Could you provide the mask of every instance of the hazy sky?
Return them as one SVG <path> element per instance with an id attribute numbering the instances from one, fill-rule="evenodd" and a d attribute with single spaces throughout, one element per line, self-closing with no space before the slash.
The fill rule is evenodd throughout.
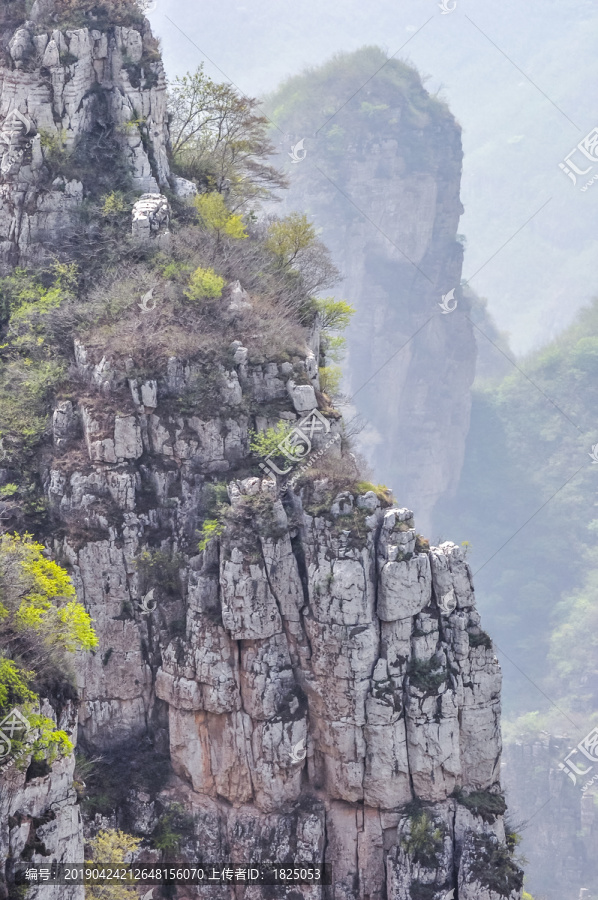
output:
<path id="1" fill-rule="evenodd" d="M 598 170 L 598 150 L 595 162 L 577 151 L 571 161 L 589 173 L 574 185 L 558 165 L 598 123 L 598 111 L 592 89 L 598 76 L 598 10 L 592 0 L 525 0 L 442 0 L 453 11 L 442 14 L 439 0 L 371 0 L 366 4 L 348 0 L 261 0 L 257 2 L 158 0 L 150 17 L 156 33 L 161 39 L 169 78 L 193 69 L 203 60 L 211 77 L 231 81 L 245 93 L 262 96 L 286 77 L 322 62 L 339 50 L 353 50 L 365 44 L 376 44 L 410 62 L 429 78 L 426 87 L 433 93 L 439 90 L 462 125 L 465 156 L 462 195 L 465 211 L 459 229 L 468 238 L 464 274 L 479 294 L 486 296 L 500 328 L 510 333 L 514 347 L 522 352 L 554 335 L 572 318 L 574 311 L 598 293 L 595 213 L 598 203 L 598 182 L 583 193 L 580 189 Z"/>

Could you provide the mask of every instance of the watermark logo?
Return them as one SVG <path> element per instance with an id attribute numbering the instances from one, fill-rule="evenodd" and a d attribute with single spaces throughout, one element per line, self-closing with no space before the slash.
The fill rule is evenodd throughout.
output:
<path id="1" fill-rule="evenodd" d="M 32 122 L 15 107 L 7 115 L 2 125 L 0 136 L 0 140 L 9 146 L 14 140 L 27 136 L 33 129 Z"/>
<path id="2" fill-rule="evenodd" d="M 442 310 L 442 314 L 448 314 L 452 312 L 457 308 L 458 302 L 454 297 L 455 289 L 453 289 L 443 296 L 442 294 L 442 301 L 438 303 Z"/>
<path id="3" fill-rule="evenodd" d="M 278 445 L 277 450 L 269 454 L 259 466 L 269 478 L 273 474 L 283 476 L 289 473 L 293 467 L 310 453 L 312 446 L 312 439 L 315 433 L 328 433 L 330 429 L 330 422 L 317 410 L 313 410 L 310 414 L 300 421 Z M 284 469 L 280 469 L 272 459 L 281 455 L 287 458 L 290 464 Z"/>
<path id="4" fill-rule="evenodd" d="M 452 12 L 456 9 L 457 5 L 457 0 L 453 0 L 453 6 L 450 5 L 451 0 L 442 0 L 438 5 L 441 11 L 441 14 L 448 14 Z"/>
<path id="5" fill-rule="evenodd" d="M 307 750 L 305 746 L 305 739 L 300 740 L 292 749 L 290 756 L 294 764 L 301 762 L 305 759 L 307 754 Z"/>
<path id="6" fill-rule="evenodd" d="M 156 301 L 153 297 L 153 287 L 143 296 L 142 301 L 138 305 L 140 308 L 142 313 L 147 313 L 152 311 L 156 309 Z M 153 305 L 149 305 L 153 300 Z"/>
<path id="7" fill-rule="evenodd" d="M 455 889 L 452 889 L 452 890 L 444 895 L 443 900 L 454 900 Z"/>
<path id="8" fill-rule="evenodd" d="M 591 172 L 598 160 L 598 126 L 596 126 L 581 140 L 565 158 L 563 162 L 559 163 L 559 167 L 571 180 L 574 186 L 577 186 L 578 177 L 583 178 Z M 598 171 L 579 189 L 584 193 L 598 178 Z M 580 154 L 574 159 L 575 154 Z"/>
<path id="9" fill-rule="evenodd" d="M 572 781 L 575 786 L 578 778 L 583 778 L 591 772 L 595 763 L 598 763 L 598 727 L 595 727 L 567 756 L 563 763 L 559 763 L 559 767 Z M 570 758 L 579 753 L 586 759 L 581 759 L 575 762 Z M 596 775 L 592 780 L 584 786 L 584 792 L 596 777 Z M 584 766 L 583 769 L 578 766 L 577 762 Z M 591 765 L 586 766 L 586 761 L 590 761 Z"/>
<path id="10" fill-rule="evenodd" d="M 154 888 L 152 888 L 143 896 L 142 900 L 153 900 L 153 894 Z"/>
<path id="11" fill-rule="evenodd" d="M 157 0 L 137 0 L 139 6 L 143 13 L 154 12 L 157 8 L 158 4 Z"/>
<path id="12" fill-rule="evenodd" d="M 152 588 L 141 600 L 139 604 L 142 615 L 148 615 L 152 612 L 157 608 L 157 604 L 154 600 L 154 589 Z"/>
<path id="13" fill-rule="evenodd" d="M 439 607 L 442 613 L 446 615 L 450 615 L 455 610 L 457 605 L 457 601 L 455 595 L 454 589 L 452 589 L 444 595 L 441 599 L 439 603 Z"/>
<path id="14" fill-rule="evenodd" d="M 287 154 L 291 159 L 293 164 L 298 163 L 305 159 L 307 151 L 304 147 L 304 137 L 300 141 L 291 148 L 291 152 Z"/>
<path id="15" fill-rule="evenodd" d="M 598 464 L 598 444 L 596 444 L 592 446 L 591 453 L 589 453 L 589 455 L 592 460 L 592 464 Z"/>
<path id="16" fill-rule="evenodd" d="M 14 708 L 0 723 L 0 760 L 9 755 L 12 747 L 11 739 L 17 734 L 21 739 L 32 729 L 28 721 L 18 709 Z"/>

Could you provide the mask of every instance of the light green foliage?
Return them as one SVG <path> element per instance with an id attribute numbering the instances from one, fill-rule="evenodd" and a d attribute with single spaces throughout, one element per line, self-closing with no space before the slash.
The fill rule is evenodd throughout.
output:
<path id="1" fill-rule="evenodd" d="M 199 195 L 194 198 L 193 203 L 204 226 L 210 230 L 215 231 L 219 236 L 223 234 L 236 239 L 244 239 L 248 237 L 241 215 L 229 212 L 222 194 L 214 192 Z"/>
<path id="2" fill-rule="evenodd" d="M 385 506 L 392 506 L 394 498 L 393 499 L 392 490 L 385 485 L 381 484 L 377 484 L 367 481 L 361 481 L 356 483 L 355 490 L 357 494 L 363 494 L 370 491 L 374 492 L 384 507 Z"/>
<path id="3" fill-rule="evenodd" d="M 275 271 L 281 274 L 286 280 L 291 282 L 300 280 L 303 284 L 306 294 L 312 295 L 335 284 L 340 274 L 331 260 L 329 252 L 317 237 L 316 230 L 305 214 L 294 212 L 283 218 L 271 222 L 266 232 L 265 249 L 273 255 Z M 312 300 L 313 305 L 318 302 Z"/>
<path id="4" fill-rule="evenodd" d="M 66 365 L 57 355 L 57 347 L 47 335 L 50 317 L 66 301 L 74 296 L 78 275 L 76 266 L 56 263 L 50 272 L 43 275 L 34 275 L 23 269 L 17 269 L 12 275 L 0 280 L 0 319 L 7 323 L 5 342 L 0 348 L 0 438 L 5 438 L 4 447 L 16 455 L 21 451 L 30 451 L 41 438 L 47 425 L 52 395 L 65 374 Z"/>
<path id="5" fill-rule="evenodd" d="M 275 221 L 269 226 L 265 247 L 278 257 L 284 267 L 292 266 L 303 251 L 312 246 L 316 239 L 315 227 L 310 223 L 306 215 L 297 212 L 293 212 L 283 219 Z"/>
<path id="6" fill-rule="evenodd" d="M 13 660 L 0 655 L 0 718 L 6 715 L 12 707 L 37 701 L 37 695 L 28 687 L 34 676 L 34 672 L 20 669 Z"/>
<path id="7" fill-rule="evenodd" d="M 0 499 L 4 500 L 8 499 L 17 494 L 19 489 L 17 485 L 12 483 L 8 483 L 0 487 Z"/>
<path id="8" fill-rule="evenodd" d="M 325 334 L 322 349 L 326 359 L 338 363 L 344 358 L 346 350 L 346 339 L 342 336 L 330 336 L 329 334 Z"/>
<path id="9" fill-rule="evenodd" d="M 0 654 L 0 719 L 4 718 L 14 709 L 18 709 L 27 721 L 31 730 L 26 733 L 16 731 L 11 740 L 9 759 L 20 768 L 26 766 L 31 758 L 37 761 L 46 760 L 50 765 L 58 755 L 64 756 L 72 752 L 73 745 L 65 732 L 56 728 L 52 720 L 38 713 L 38 697 L 29 686 L 35 676 L 34 672 L 20 667 L 12 660 Z"/>
<path id="10" fill-rule="evenodd" d="M 22 536 L 5 534 L 0 539 L 0 612 L 4 628 L 8 625 L 18 631 L 30 629 L 42 634 L 45 641 L 69 651 L 94 649 L 97 645 L 97 639 L 91 625 L 91 619 L 81 604 L 76 599 L 75 589 L 66 571 L 54 562 L 44 557 L 44 546 L 33 541 L 29 535 Z"/>
<path id="11" fill-rule="evenodd" d="M 181 175 L 195 181 L 202 191 L 225 193 L 233 211 L 270 195 L 271 191 L 286 184 L 284 177 L 266 161 L 275 149 L 267 137 L 268 120 L 257 112 L 257 101 L 240 95 L 231 84 L 218 84 L 203 73 L 203 64 L 195 72 L 176 79 L 170 85 L 169 102 L 174 163 Z"/>
<path id="12" fill-rule="evenodd" d="M 339 394 L 342 375 L 342 369 L 338 366 L 327 366 L 319 368 L 320 389 L 331 397 L 335 397 Z"/>
<path id="13" fill-rule="evenodd" d="M 68 655 L 77 650 L 93 650 L 98 644 L 89 616 L 75 598 L 75 590 L 65 570 L 44 555 L 44 547 L 29 536 L 5 534 L 0 539 L 0 712 L 4 717 L 15 705 L 27 719 L 32 730 L 22 740 L 20 734 L 12 741 L 10 759 L 18 765 L 25 764 L 28 759 L 53 761 L 58 754 L 65 755 L 73 749 L 67 733 L 56 728 L 52 720 L 39 714 L 39 692 L 48 697 L 56 686 L 62 687 L 69 676 Z"/>
<path id="14" fill-rule="evenodd" d="M 198 267 L 192 275 L 188 287 L 185 291 L 185 296 L 192 301 L 198 301 L 204 299 L 216 299 L 221 297 L 225 283 L 225 279 L 220 276 L 211 268 L 206 268 Z"/>
<path id="15" fill-rule="evenodd" d="M 62 130 L 56 132 L 40 129 L 40 136 L 41 146 L 44 158 L 50 169 L 54 177 L 64 174 L 68 168 L 70 154 L 67 148 L 67 143 L 66 138 Z"/>
<path id="16" fill-rule="evenodd" d="M 125 197 L 122 191 L 113 191 L 103 197 L 101 201 L 101 213 L 106 218 L 115 217 L 127 211 L 128 205 Z"/>
<path id="17" fill-rule="evenodd" d="M 90 842 L 92 858 L 91 862 L 106 863 L 121 865 L 125 862 L 130 861 L 141 843 L 140 839 L 116 829 L 102 829 Z M 86 898 L 94 898 L 94 900 L 124 900 L 138 896 L 137 888 L 115 883 L 107 884 L 91 885 L 86 887 L 85 892 Z"/>
<path id="18" fill-rule="evenodd" d="M 322 329 L 321 358 L 327 363 L 329 359 L 338 362 L 342 358 L 346 340 L 341 336 L 334 336 L 331 332 L 343 330 L 347 328 L 355 311 L 351 305 L 343 300 L 337 300 L 333 297 L 315 298 L 314 304 L 319 316 Z M 338 396 L 343 373 L 339 366 L 326 364 L 319 368 L 320 382 L 321 389 L 332 397 Z"/>
<path id="19" fill-rule="evenodd" d="M 315 306 L 319 315 L 322 328 L 325 332 L 330 331 L 341 331 L 347 328 L 356 310 L 347 301 L 341 300 L 337 300 L 333 297 L 316 298 Z"/>
<path id="20" fill-rule="evenodd" d="M 207 547 L 211 540 L 221 535 L 225 529 L 225 525 L 217 519 L 206 519 L 203 523 L 200 534 L 200 540 L 198 546 L 199 551 L 204 551 Z"/>
<path id="21" fill-rule="evenodd" d="M 289 436 L 292 430 L 292 426 L 288 423 L 284 422 L 280 422 L 277 426 L 270 427 L 263 431 L 250 433 L 250 450 L 261 459 L 264 459 L 272 454 L 277 458 L 284 457 L 280 450 L 280 446 Z"/>

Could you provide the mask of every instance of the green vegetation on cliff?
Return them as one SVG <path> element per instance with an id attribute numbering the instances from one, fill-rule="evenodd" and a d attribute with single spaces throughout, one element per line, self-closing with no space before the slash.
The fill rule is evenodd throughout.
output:
<path id="1" fill-rule="evenodd" d="M 438 530 L 454 533 L 456 528 L 473 541 L 472 570 L 482 567 L 475 581 L 485 616 L 498 647 L 506 649 L 519 667 L 564 709 L 589 717 L 598 702 L 598 663 L 597 612 L 598 570 L 596 495 L 598 471 L 590 455 L 598 437 L 595 424 L 598 418 L 598 301 L 593 302 L 558 339 L 519 364 L 525 375 L 513 369 L 502 381 L 482 383 L 474 392 L 471 426 L 462 478 L 457 496 L 443 505 Z M 553 724 L 559 729 L 571 726 L 529 682 L 520 684 L 517 698 L 505 695 L 510 714 L 537 712 L 520 723 L 523 728 L 535 730 L 550 725 L 546 715 L 554 709 Z"/>
<path id="2" fill-rule="evenodd" d="M 400 141 L 400 150 L 409 171 L 426 171 L 442 162 L 436 142 L 444 120 L 454 120 L 445 102 L 428 94 L 416 69 L 400 60 L 391 58 L 379 47 L 367 46 L 351 53 L 339 53 L 323 65 L 287 79 L 265 104 L 269 117 L 280 130 L 307 139 L 307 147 L 316 147 L 320 159 L 325 160 L 328 175 L 343 168 L 343 159 L 349 147 L 361 152 L 373 142 Z"/>

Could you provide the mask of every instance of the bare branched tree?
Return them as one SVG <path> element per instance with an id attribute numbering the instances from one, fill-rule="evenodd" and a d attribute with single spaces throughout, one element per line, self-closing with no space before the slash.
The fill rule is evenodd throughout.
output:
<path id="1" fill-rule="evenodd" d="M 169 94 L 171 144 L 175 167 L 181 175 L 194 181 L 202 191 L 217 191 L 226 195 L 229 207 L 234 211 L 245 207 L 258 200 L 273 196 L 271 191 L 288 186 L 284 175 L 265 161 L 275 150 L 267 135 L 268 120 L 257 111 L 258 101 L 241 95 L 231 84 L 218 84 L 203 73 L 203 64 L 193 73 L 177 79 L 171 84 Z"/>

